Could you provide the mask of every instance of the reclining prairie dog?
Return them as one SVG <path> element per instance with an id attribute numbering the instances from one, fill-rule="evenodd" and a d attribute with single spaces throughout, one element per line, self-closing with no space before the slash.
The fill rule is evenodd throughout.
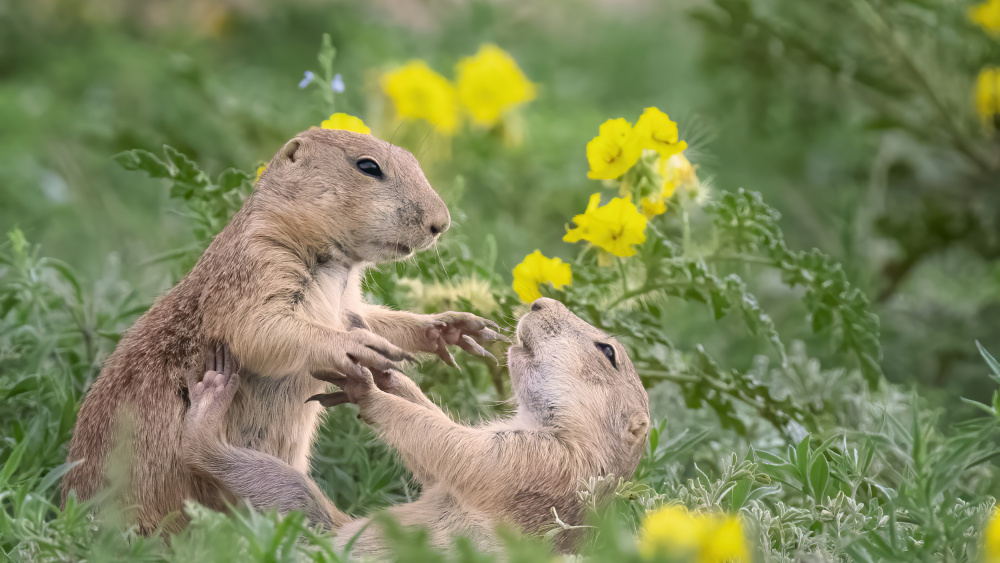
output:
<path id="1" fill-rule="evenodd" d="M 516 343 L 508 352 L 512 389 L 518 407 L 515 416 L 474 428 L 457 424 L 425 397 L 417 386 L 402 373 L 359 370 L 335 381 L 343 391 L 318 397 L 323 404 L 358 403 L 362 417 L 372 425 L 381 439 L 397 450 L 424 490 L 419 500 L 387 509 L 402 526 L 428 526 L 434 546 L 447 550 L 456 536 L 468 536 L 481 551 L 495 551 L 500 547 L 494 529 L 504 524 L 528 533 L 537 533 L 553 522 L 552 507 L 566 524 L 582 525 L 586 511 L 577 494 L 581 481 L 600 475 L 632 476 L 643 452 L 649 425 L 648 397 L 622 345 L 577 317 L 559 302 L 542 297 L 518 322 Z M 336 541 L 341 548 L 355 537 L 352 555 L 388 556 L 378 525 L 368 518 L 353 520 L 336 508 L 309 478 L 279 459 L 226 441 L 224 421 L 231 397 L 244 384 L 222 355 L 211 360 L 202 382 L 192 375 L 192 411 L 186 421 L 184 449 L 192 466 L 225 482 L 237 494 L 257 509 L 302 510 L 314 521 L 336 531 Z M 556 537 L 556 549 L 572 551 L 579 535 L 566 531 Z"/>
<path id="2" fill-rule="evenodd" d="M 164 522 L 166 515 L 180 510 L 186 497 L 221 510 L 232 497 L 218 482 L 192 473 L 183 461 L 182 428 L 190 403 L 186 372 L 201 368 L 204 347 L 226 344 L 239 362 L 244 381 L 224 419 L 227 442 L 273 455 L 304 475 L 308 471 L 310 450 L 322 407 L 305 401 L 327 385 L 311 376 L 313 372 L 352 373 L 358 364 L 379 370 L 391 369 L 415 352 L 432 352 L 451 362 L 446 346 L 456 344 L 473 353 L 487 354 L 478 343 L 500 337 L 487 327 L 494 324 L 467 313 L 420 315 L 364 304 L 361 289 L 363 273 L 370 264 L 398 260 L 433 245 L 450 224 L 449 210 L 428 183 L 411 153 L 369 135 L 313 128 L 294 137 L 273 157 L 248 200 L 206 250 L 189 274 L 161 298 L 128 330 L 84 399 L 69 450 L 69 462 L 80 461 L 63 479 L 63 497 L 73 489 L 80 498 L 89 498 L 107 486 L 108 455 L 123 456 L 126 481 L 115 498 L 142 533 L 149 533 L 163 522 L 169 532 L 184 526 L 184 516 Z"/>

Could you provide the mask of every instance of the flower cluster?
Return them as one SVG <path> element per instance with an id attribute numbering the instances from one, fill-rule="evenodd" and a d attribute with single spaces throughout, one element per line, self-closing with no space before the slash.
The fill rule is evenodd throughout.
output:
<path id="1" fill-rule="evenodd" d="M 656 107 L 648 107 L 634 126 L 623 118 L 610 119 L 600 125 L 598 135 L 586 145 L 586 155 L 590 165 L 588 177 L 618 184 L 619 195 L 602 206 L 600 192 L 592 194 L 585 212 L 574 216 L 562 241 L 573 243 L 585 241 L 599 249 L 598 264 L 607 265 L 611 256 L 622 258 L 633 256 L 637 253 L 635 246 L 645 242 L 648 220 L 667 212 L 667 202 L 680 188 L 689 193 L 698 192 L 699 183 L 694 167 L 683 154 L 688 144 L 680 139 L 677 124 Z M 540 295 L 538 284 L 551 282 L 556 289 L 571 283 L 569 264 L 564 264 L 558 259 L 548 259 L 536 250 L 514 269 L 514 288 L 522 300 L 528 302 Z M 566 273 L 556 279 L 552 270 L 539 267 L 546 260 L 555 260 Z"/>
<path id="2" fill-rule="evenodd" d="M 381 79 L 382 90 L 392 100 L 399 118 L 426 121 L 442 134 L 453 135 L 466 113 L 477 126 L 490 127 L 500 123 L 510 110 L 535 98 L 537 89 L 526 77 L 514 59 L 505 51 L 494 45 L 482 45 L 474 56 L 462 58 L 455 66 L 456 84 L 432 69 L 423 60 L 414 60 L 395 70 L 387 73 Z"/>
<path id="3" fill-rule="evenodd" d="M 968 16 L 971 21 L 978 25 L 988 33 L 994 36 L 1000 36 L 1000 0 L 988 0 L 980 4 L 970 7 L 968 11 Z"/>
<path id="4" fill-rule="evenodd" d="M 587 176 L 593 179 L 617 180 L 621 197 L 615 198 L 605 206 L 599 207 L 600 193 L 592 194 L 586 213 L 574 217 L 575 228 L 568 228 L 564 240 L 568 242 L 586 241 L 618 257 L 628 257 L 636 253 L 632 245 L 644 243 L 646 221 L 667 211 L 667 202 L 681 186 L 693 192 L 697 190 L 698 180 L 694 168 L 682 153 L 687 147 L 686 142 L 679 139 L 677 124 L 658 108 L 648 107 L 641 115 L 634 127 L 624 118 L 611 119 L 600 125 L 598 135 L 587 144 L 586 151 L 590 169 Z M 639 210 L 632 203 L 632 196 L 639 200 Z"/>
<path id="5" fill-rule="evenodd" d="M 644 149 L 652 149 L 659 153 L 661 157 L 668 158 L 685 150 L 688 144 L 678 139 L 678 125 L 656 107 L 650 107 L 645 110 L 634 127 L 624 118 L 610 119 L 600 126 L 598 135 L 587 144 L 586 153 L 590 165 L 589 178 L 611 180 L 619 178 L 639 161 Z"/>
<path id="6" fill-rule="evenodd" d="M 682 506 L 664 506 L 648 515 L 643 523 L 639 546 L 640 555 L 647 560 L 684 561 L 696 561 L 700 563 L 729 563 L 750 562 L 750 556 L 742 524 L 738 517 L 727 515 L 692 513 Z"/>

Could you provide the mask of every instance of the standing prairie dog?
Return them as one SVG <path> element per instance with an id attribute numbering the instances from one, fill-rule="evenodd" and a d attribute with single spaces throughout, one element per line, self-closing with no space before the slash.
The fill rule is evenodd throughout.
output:
<path id="1" fill-rule="evenodd" d="M 584 322 L 557 301 L 541 297 L 518 322 L 516 343 L 508 352 L 512 389 L 518 407 L 514 416 L 478 427 L 458 425 L 423 395 L 418 386 L 399 372 L 372 373 L 363 369 L 334 381 L 343 391 L 318 397 L 323 404 L 358 403 L 362 417 L 372 425 L 380 438 L 395 449 L 424 489 L 418 500 L 387 509 L 401 525 L 428 527 L 433 545 L 447 550 L 456 536 L 468 536 L 481 551 L 499 550 L 495 529 L 504 524 L 528 533 L 538 533 L 553 522 L 552 507 L 568 525 L 584 525 L 585 508 L 577 493 L 582 480 L 607 475 L 630 477 L 644 450 L 649 424 L 648 397 L 623 347 L 612 338 Z M 383 557 L 389 555 L 377 521 L 349 519 L 328 500 L 310 479 L 281 460 L 225 441 L 224 420 L 230 399 L 243 384 L 221 355 L 199 383 L 195 373 L 192 380 L 192 411 L 187 420 L 184 439 L 190 463 L 205 473 L 232 480 L 233 491 L 257 509 L 302 510 L 314 521 L 336 531 L 336 543 L 342 548 L 353 540 L 353 555 Z M 579 537 L 575 532 L 562 532 L 555 541 L 559 551 L 571 551 Z"/>
<path id="2" fill-rule="evenodd" d="M 142 533 L 148 534 L 162 524 L 167 531 L 177 530 L 186 523 L 179 513 L 185 498 L 222 510 L 233 497 L 217 480 L 193 473 L 185 464 L 181 434 L 190 403 L 186 372 L 201 365 L 204 347 L 226 344 L 240 364 L 243 382 L 223 420 L 227 442 L 275 456 L 305 476 L 321 406 L 306 400 L 326 387 L 311 373 L 353 373 L 359 365 L 380 370 L 390 369 L 417 352 L 433 352 L 452 363 L 447 345 L 455 344 L 473 353 L 488 354 L 478 343 L 499 338 L 492 323 L 467 313 L 420 315 L 369 305 L 362 301 L 361 280 L 369 264 L 402 259 L 433 245 L 450 224 L 449 210 L 428 183 L 416 159 L 405 150 L 371 136 L 346 131 L 311 128 L 285 144 L 271 160 L 248 200 L 203 254 L 190 273 L 157 302 L 128 330 L 84 399 L 70 445 L 68 461 L 80 463 L 63 478 L 63 498 L 73 489 L 80 498 L 89 498 L 109 485 L 108 470 L 125 474 L 115 499 Z"/>

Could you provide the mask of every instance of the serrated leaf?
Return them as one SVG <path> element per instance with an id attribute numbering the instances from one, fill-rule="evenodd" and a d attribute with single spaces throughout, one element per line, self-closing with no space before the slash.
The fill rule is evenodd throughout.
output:
<path id="1" fill-rule="evenodd" d="M 813 333 L 819 333 L 828 328 L 833 324 L 833 312 L 828 307 L 820 306 L 813 311 L 811 321 Z"/>
<path id="2" fill-rule="evenodd" d="M 694 288 L 689 288 L 683 293 L 683 299 L 696 301 L 707 304 L 708 302 L 702 293 L 698 289 Z"/>
<path id="3" fill-rule="evenodd" d="M 721 292 L 715 291 L 711 291 L 710 294 L 711 304 L 715 320 L 719 320 L 725 316 L 727 310 L 730 306 L 730 302 Z"/>
<path id="4" fill-rule="evenodd" d="M 163 150 L 168 159 L 173 165 L 175 169 L 175 180 L 200 186 L 205 186 L 209 184 L 207 175 L 198 168 L 196 164 L 185 155 L 169 145 L 164 145 Z"/>
<path id="5" fill-rule="evenodd" d="M 132 149 L 134 150 L 125 151 L 114 156 L 112 158 L 127 170 L 141 170 L 147 172 L 152 178 L 169 178 L 173 176 L 173 171 L 169 165 L 160 160 L 157 156 L 150 152 L 142 149 Z"/>
<path id="6" fill-rule="evenodd" d="M 169 192 L 171 198 L 178 199 L 190 200 L 193 196 L 195 192 L 195 187 L 188 183 L 175 182 L 175 183 L 171 185 Z"/>
<path id="7" fill-rule="evenodd" d="M 215 183 L 222 192 L 228 192 L 241 187 L 246 182 L 250 180 L 250 175 L 242 171 L 235 168 L 228 168 L 219 175 Z"/>

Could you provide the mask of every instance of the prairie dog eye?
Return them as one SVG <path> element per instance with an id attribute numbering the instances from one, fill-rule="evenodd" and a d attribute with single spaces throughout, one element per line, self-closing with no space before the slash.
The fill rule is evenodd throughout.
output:
<path id="1" fill-rule="evenodd" d="M 376 177 L 383 177 L 383 173 L 379 165 L 375 161 L 370 158 L 363 158 L 358 160 L 356 164 L 359 170 L 366 174 Z"/>
<path id="2" fill-rule="evenodd" d="M 615 351 L 611 345 L 599 342 L 596 342 L 595 344 L 597 348 L 601 351 L 610 362 L 613 367 L 617 370 L 617 365 Z"/>

